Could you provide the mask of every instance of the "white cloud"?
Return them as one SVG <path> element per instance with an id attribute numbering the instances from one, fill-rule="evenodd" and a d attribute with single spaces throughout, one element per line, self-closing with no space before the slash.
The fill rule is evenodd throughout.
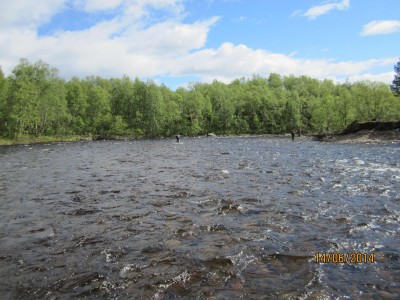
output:
<path id="1" fill-rule="evenodd" d="M 85 10 L 85 11 L 90 12 L 95 12 L 97 11 L 114 9 L 120 5 L 123 1 L 124 0 L 75 0 L 74 2 L 75 6 Z"/>
<path id="2" fill-rule="evenodd" d="M 394 78 L 395 72 L 385 72 L 387 73 L 375 74 L 367 73 L 363 74 L 359 74 L 353 75 L 347 78 L 350 82 L 365 81 L 365 80 L 382 82 L 387 83 L 392 83 L 392 82 Z"/>
<path id="3" fill-rule="evenodd" d="M 200 48 L 205 45 L 210 27 L 217 22 L 218 18 L 214 17 L 207 20 L 190 24 L 184 24 L 173 21 L 169 21 L 156 24 L 144 30 L 138 30 L 134 29 L 126 32 L 122 38 L 132 51 L 141 51 L 141 52 L 153 55 L 170 56 L 182 55 L 192 50 Z"/>
<path id="4" fill-rule="evenodd" d="M 176 76 L 181 75 L 198 75 L 202 80 L 209 81 L 215 78 L 228 82 L 236 78 L 243 77 L 250 77 L 254 74 L 259 74 L 265 76 L 271 73 L 277 73 L 283 75 L 307 75 L 318 79 L 330 78 L 338 80 L 343 77 L 351 77 L 360 76 L 376 67 L 385 66 L 391 66 L 397 58 L 379 59 L 375 59 L 363 61 L 356 61 L 334 62 L 329 60 L 309 59 L 307 60 L 294 58 L 292 54 L 286 55 L 258 49 L 254 50 L 244 45 L 238 45 L 236 46 L 231 43 L 225 43 L 216 49 L 205 49 L 189 54 L 174 64 L 176 66 L 171 74 Z M 382 78 L 388 83 L 390 82 L 386 76 L 378 78 Z"/>
<path id="5" fill-rule="evenodd" d="M 42 59 L 59 69 L 62 75 L 68 77 L 75 75 L 81 76 L 96 75 L 107 77 L 125 74 L 148 77 L 169 72 L 167 65 L 170 60 L 200 48 L 204 47 L 211 26 L 219 20 L 216 16 L 207 20 L 197 22 L 190 24 L 185 24 L 172 20 L 155 24 L 144 29 L 133 25 L 127 24 L 117 18 L 113 20 L 102 22 L 86 30 L 74 31 L 62 31 L 50 36 L 38 36 L 35 30 L 16 28 L 0 34 L 0 64 L 4 72 L 9 73 L 21 57 L 26 57 L 33 61 L 38 59 Z"/>
<path id="6" fill-rule="evenodd" d="M 344 0 L 341 2 L 336 2 L 324 4 L 317 6 L 312 7 L 306 11 L 303 15 L 304 16 L 308 18 L 313 20 L 322 15 L 326 14 L 331 11 L 336 9 L 337 10 L 343 10 L 347 9 L 350 5 L 350 0 Z M 299 12 L 295 12 L 296 15 Z"/>
<path id="7" fill-rule="evenodd" d="M 370 35 L 376 35 L 389 34 L 397 32 L 400 32 L 400 21 L 398 20 L 383 20 L 381 21 L 373 21 L 365 25 L 362 30 L 361 35 L 365 36 Z"/>
<path id="8" fill-rule="evenodd" d="M 13 26 L 21 26 L 35 28 L 39 25 L 47 21 L 57 12 L 61 10 L 64 6 L 66 1 L 64 0 L 42 0 L 38 1 L 24 0 L 15 0 L 11 1 L 3 0 L 0 3 L 1 18 L 0 19 L 0 29 L 9 28 Z"/>
<path id="9" fill-rule="evenodd" d="M 24 13 L 17 17 L 2 19 L 4 26 L 0 28 L 0 64 L 5 74 L 9 74 L 20 58 L 25 57 L 32 61 L 42 59 L 60 70 L 60 74 L 67 79 L 74 75 L 81 77 L 96 75 L 107 78 L 120 77 L 124 74 L 134 77 L 177 76 L 194 76 L 203 81 L 218 79 L 227 82 L 240 77 L 250 77 L 254 74 L 265 76 L 272 72 L 284 75 L 307 75 L 317 78 L 362 78 L 374 76 L 388 83 L 392 80 L 387 73 L 374 75 L 374 68 L 383 66 L 392 69 L 393 63 L 397 58 L 375 60 L 338 62 L 320 59 L 301 59 L 296 57 L 296 52 L 289 54 L 275 53 L 260 49 L 254 49 L 242 44 L 236 45 L 228 42 L 222 43 L 218 48 L 205 48 L 209 32 L 220 18 L 216 17 L 190 23 L 183 23 L 181 17 L 185 12 L 181 0 L 120 0 L 108 1 L 64 2 L 59 0 L 54 7 L 55 0 L 43 0 L 40 10 L 26 1 L 26 6 L 13 6 L 11 1 L 2 0 L 0 8 L 4 8 L 7 16 L 9 12 L 21 12 L 31 9 L 37 11 L 25 21 L 36 26 L 22 26 Z M 37 26 L 46 22 L 63 7 L 71 4 L 92 12 L 116 8 L 119 13 L 109 20 L 101 21 L 89 28 L 73 31 L 61 31 L 45 36 L 38 35 Z M 152 19 L 150 8 L 165 12 L 169 18 L 143 22 L 143 18 Z M 4 2 L 11 5 L 3 7 Z"/>
<path id="10" fill-rule="evenodd" d="M 149 6 L 153 7 L 157 9 L 168 8 L 174 8 L 180 10 L 182 7 L 182 0 L 73 0 L 74 6 L 83 9 L 88 12 L 94 12 L 103 10 L 107 10 L 116 8 L 121 5 L 127 8 L 139 8 L 142 10 L 144 7 Z"/>

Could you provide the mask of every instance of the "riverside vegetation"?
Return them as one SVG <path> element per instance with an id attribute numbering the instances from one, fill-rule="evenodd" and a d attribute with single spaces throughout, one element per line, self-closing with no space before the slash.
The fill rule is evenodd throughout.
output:
<path id="1" fill-rule="evenodd" d="M 67 81 L 58 76 L 59 71 L 42 61 L 32 63 L 22 58 L 9 76 L 5 77 L 0 68 L 0 144 L 22 142 L 64 140 L 120 136 L 133 137 L 157 137 L 174 135 L 178 132 L 183 135 L 193 136 L 214 132 L 218 134 L 278 134 L 287 133 L 293 130 L 307 134 L 340 132 L 355 120 L 362 121 L 378 120 L 385 121 L 400 119 L 400 99 L 396 90 L 383 83 L 368 81 L 336 83 L 330 80 L 319 80 L 304 76 L 282 76 L 272 73 L 267 78 L 256 75 L 248 79 L 237 79 L 228 84 L 215 80 L 211 83 L 189 83 L 186 88 L 178 88 L 175 92 L 163 84 L 159 85 L 150 80 L 144 81 L 127 77 L 107 79 L 91 76 L 81 79 L 74 77 Z"/>

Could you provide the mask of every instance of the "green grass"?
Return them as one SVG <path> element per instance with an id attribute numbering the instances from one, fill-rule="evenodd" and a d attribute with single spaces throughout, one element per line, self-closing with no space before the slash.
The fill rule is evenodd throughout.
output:
<path id="1" fill-rule="evenodd" d="M 0 138 L 0 145 L 8 145 L 29 144 L 45 143 L 58 142 L 72 142 L 86 140 L 92 140 L 92 136 L 79 136 L 75 135 L 61 136 L 41 136 L 37 137 L 26 135 L 12 139 L 4 138 Z"/>

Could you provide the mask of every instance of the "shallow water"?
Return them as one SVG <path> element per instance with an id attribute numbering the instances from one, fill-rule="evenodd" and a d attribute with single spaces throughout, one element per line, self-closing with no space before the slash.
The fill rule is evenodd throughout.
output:
<path id="1" fill-rule="evenodd" d="M 67 299 L 73 297 L 92 299 L 100 298 L 113 299 L 257 299 L 264 298 L 287 299 L 362 299 L 399 298 L 400 292 L 400 145 L 346 145 L 279 138 L 252 137 L 183 139 L 183 143 L 177 145 L 173 140 L 61 143 L 42 145 L 0 147 L 0 299 Z M 374 262 L 354 263 L 316 263 L 315 253 L 374 254 Z"/>

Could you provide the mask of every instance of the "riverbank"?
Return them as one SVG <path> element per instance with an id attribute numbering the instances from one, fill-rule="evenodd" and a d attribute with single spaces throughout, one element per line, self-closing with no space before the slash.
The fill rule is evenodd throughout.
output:
<path id="1" fill-rule="evenodd" d="M 72 135 L 68 136 L 41 136 L 37 137 L 29 136 L 22 136 L 14 139 L 4 138 L 0 138 L 0 146 L 11 145 L 37 144 L 57 142 L 70 142 L 85 141 L 89 141 L 93 140 L 93 136 L 81 136 Z"/>
<path id="2" fill-rule="evenodd" d="M 325 142 L 333 142 L 350 144 L 355 143 L 372 143 L 377 144 L 400 143 L 400 131 L 396 130 L 386 131 L 363 130 L 355 133 L 343 134 L 335 134 L 321 135 L 315 136 L 314 140 Z"/>
<path id="3" fill-rule="evenodd" d="M 325 142 L 352 143 L 400 143 L 400 121 L 390 122 L 379 122 L 375 121 L 373 122 L 354 122 L 349 125 L 342 133 L 338 134 L 327 134 L 315 135 L 314 140 Z"/>
<path id="4" fill-rule="evenodd" d="M 60 142 L 70 142 L 89 141 L 112 140 L 131 140 L 154 139 L 164 139 L 166 138 L 175 139 L 173 136 L 169 137 L 161 137 L 155 138 L 145 137 L 141 137 L 129 135 L 125 136 L 109 136 L 105 137 L 101 136 L 81 136 L 41 136 L 40 137 L 24 136 L 14 139 L 0 138 L 0 146 L 23 145 L 38 144 Z M 194 136 L 196 138 L 218 138 L 241 137 L 259 137 L 280 138 L 284 138 L 291 139 L 291 134 L 224 134 L 222 135 L 209 134 L 205 135 Z M 299 137 L 297 135 L 294 140 L 308 140 L 313 138 L 309 135 L 303 135 Z M 189 138 L 186 136 L 182 136 L 182 138 Z"/>
<path id="5" fill-rule="evenodd" d="M 353 143 L 400 143 L 400 133 L 399 129 L 391 130 L 376 130 L 362 130 L 352 133 L 309 135 L 296 136 L 295 140 L 312 140 L 324 142 Z M 40 144 L 46 143 L 63 142 L 96 141 L 101 140 L 135 140 L 146 139 L 145 137 L 129 136 L 111 136 L 107 137 L 91 136 L 78 136 L 74 135 L 72 136 L 39 136 L 41 137 L 24 136 L 14 139 L 0 138 L 0 146 L 15 145 Z M 226 135 L 215 135 L 209 136 L 205 135 L 197 136 L 199 138 L 203 137 L 205 138 L 244 137 L 259 137 L 282 138 L 292 139 L 290 134 L 261 134 L 257 135 L 245 134 L 238 134 L 236 135 L 228 134 Z M 167 137 L 172 139 L 174 137 Z"/>

